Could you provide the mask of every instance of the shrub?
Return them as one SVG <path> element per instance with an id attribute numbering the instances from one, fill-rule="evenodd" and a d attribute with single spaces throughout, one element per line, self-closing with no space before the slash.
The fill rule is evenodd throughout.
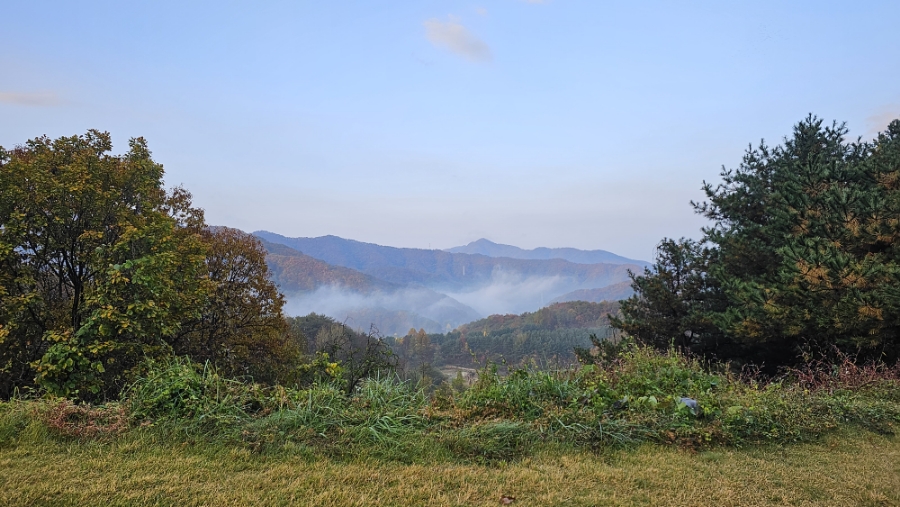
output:
<path id="1" fill-rule="evenodd" d="M 138 379 L 127 389 L 125 396 L 131 408 L 134 418 L 150 423 L 160 421 L 174 422 L 176 427 L 191 432 L 209 433 L 216 429 L 226 431 L 249 419 L 248 411 L 262 409 L 259 386 L 222 378 L 208 362 L 202 366 L 194 364 L 187 358 L 176 357 L 165 361 L 150 363 L 146 369 L 146 374 Z"/>

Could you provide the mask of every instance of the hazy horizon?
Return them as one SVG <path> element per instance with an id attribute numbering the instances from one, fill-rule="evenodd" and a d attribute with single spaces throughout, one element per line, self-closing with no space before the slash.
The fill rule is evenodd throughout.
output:
<path id="1" fill-rule="evenodd" d="M 356 238 L 348 237 L 342 237 L 335 234 L 328 234 L 317 236 L 288 236 L 276 231 L 261 229 L 254 231 L 244 231 L 252 234 L 261 233 L 271 233 L 290 238 L 319 238 L 331 236 L 337 237 L 348 240 L 357 241 L 382 246 L 396 248 L 411 248 L 427 250 L 432 250 L 449 251 L 455 248 L 464 247 L 482 240 L 486 240 L 499 246 L 508 246 L 519 248 L 526 252 L 541 248 L 560 249 L 572 248 L 578 250 L 586 252 L 599 250 L 618 255 L 617 253 L 604 248 L 586 249 L 579 249 L 566 245 L 550 246 L 542 245 L 532 248 L 523 248 L 517 245 L 509 244 L 491 240 L 490 238 L 477 238 L 462 244 L 448 246 L 444 248 L 422 247 L 407 247 L 390 244 L 380 243 L 376 241 L 363 241 Z M 628 259 L 631 260 L 652 263 L 649 259 Z M 216 224 L 211 227 L 230 226 L 220 224 Z"/>
<path id="2" fill-rule="evenodd" d="M 526 249 L 563 247 L 606 250 L 628 258 L 651 260 L 662 237 L 697 237 L 704 220 L 693 213 L 689 200 L 703 200 L 702 181 L 717 182 L 721 167 L 736 168 L 748 144 L 777 144 L 810 112 L 828 121 L 847 121 L 852 136 L 868 138 L 900 114 L 900 39 L 894 36 L 900 2 L 662 2 L 607 4 L 582 0 L 500 0 L 465 3 L 431 0 L 416 2 L 260 2 L 246 5 L 215 2 L 16 2 L 3 9 L 8 22 L 0 34 L 0 144 L 8 148 L 44 134 L 52 138 L 80 134 L 92 128 L 111 132 L 117 153 L 125 152 L 129 137 L 145 136 L 156 160 L 166 166 L 166 185 L 184 185 L 206 212 L 208 222 L 250 231 L 264 229 L 291 237 L 336 236 L 397 247 L 446 249 L 482 238 Z"/>

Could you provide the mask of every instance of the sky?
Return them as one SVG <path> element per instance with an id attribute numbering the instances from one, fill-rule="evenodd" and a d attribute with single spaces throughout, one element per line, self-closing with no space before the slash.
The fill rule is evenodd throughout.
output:
<path id="1" fill-rule="evenodd" d="M 166 171 L 165 184 L 186 186 L 210 224 L 276 232 L 290 237 L 329 235 L 400 247 L 449 248 L 482 238 L 526 248 L 543 246 L 601 249 L 649 261 L 662 237 L 698 237 L 705 220 L 693 213 L 690 200 L 703 200 L 702 182 L 717 182 L 722 167 L 736 168 L 749 144 L 778 144 L 808 113 L 847 124 L 853 137 L 870 138 L 900 114 L 900 1 L 613 2 L 592 0 L 199 2 L 136 1 L 122 2 L 14 0 L 4 3 L 0 42 L 0 145 L 9 148 L 38 136 L 71 136 L 95 129 L 111 132 L 117 154 L 126 151 L 128 138 L 143 136 Z"/>

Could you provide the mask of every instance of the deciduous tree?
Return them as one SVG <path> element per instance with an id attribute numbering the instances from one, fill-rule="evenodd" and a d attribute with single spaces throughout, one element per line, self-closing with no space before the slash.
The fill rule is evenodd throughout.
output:
<path id="1" fill-rule="evenodd" d="M 181 234 L 174 213 L 178 206 L 162 188 L 163 167 L 153 161 L 144 139 L 131 139 L 126 155 L 112 156 L 109 134 L 90 130 L 86 135 L 56 139 L 38 138 L 10 151 L 3 151 L 0 180 L 0 253 L 2 265 L 4 335 L 2 346 L 2 389 L 7 396 L 13 388 L 28 385 L 35 378 L 43 386 L 58 394 L 88 397 L 113 393 L 127 372 L 145 356 L 166 353 L 165 337 L 176 331 L 180 322 L 199 308 L 204 249 L 198 237 Z M 189 215 L 194 211 L 181 207 L 176 211 Z"/>

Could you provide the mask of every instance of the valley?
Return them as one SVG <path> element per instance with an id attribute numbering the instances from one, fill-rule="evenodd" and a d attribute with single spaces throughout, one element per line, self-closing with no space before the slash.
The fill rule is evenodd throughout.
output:
<path id="1" fill-rule="evenodd" d="M 444 333 L 483 317 L 535 311 L 551 303 L 581 300 L 595 302 L 628 298 L 631 293 L 628 271 L 641 273 L 648 263 L 618 256 L 602 250 L 588 251 L 569 248 L 524 250 L 508 245 L 501 245 L 482 239 L 463 247 L 439 250 L 388 247 L 331 236 L 312 238 L 291 238 L 267 231 L 255 231 L 254 235 L 263 242 L 273 279 L 287 298 L 286 313 L 298 316 L 314 312 L 326 315 L 357 329 L 368 329 L 372 324 L 385 336 L 402 336 L 411 327 L 431 333 Z"/>

